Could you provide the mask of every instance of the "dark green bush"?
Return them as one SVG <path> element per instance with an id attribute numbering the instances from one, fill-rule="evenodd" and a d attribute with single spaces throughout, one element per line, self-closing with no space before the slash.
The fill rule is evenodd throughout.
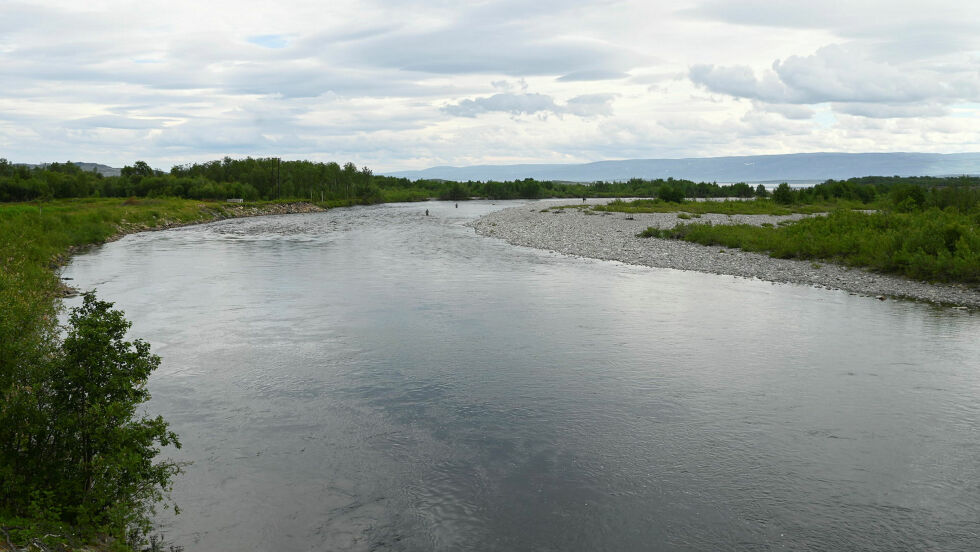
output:
<path id="1" fill-rule="evenodd" d="M 658 198 L 667 202 L 680 203 L 684 202 L 685 198 L 684 190 L 680 187 L 672 184 L 665 183 L 659 187 L 657 194 Z"/>
<path id="2" fill-rule="evenodd" d="M 82 305 L 71 312 L 66 337 L 55 347 L 36 344 L 36 348 L 46 354 L 22 358 L 17 366 L 8 366 L 0 406 L 0 514 L 69 523 L 86 535 L 105 534 L 122 539 L 149 531 L 152 506 L 163 498 L 180 466 L 171 461 L 153 462 L 163 446 L 180 446 L 176 436 L 161 417 L 150 418 L 138 413 L 138 407 L 150 397 L 145 382 L 160 362 L 143 340 L 125 341 L 125 334 L 130 325 L 120 312 L 88 292 Z"/>
<path id="3" fill-rule="evenodd" d="M 772 199 L 778 203 L 786 205 L 794 203 L 794 194 L 788 183 L 780 183 L 772 193 Z"/>

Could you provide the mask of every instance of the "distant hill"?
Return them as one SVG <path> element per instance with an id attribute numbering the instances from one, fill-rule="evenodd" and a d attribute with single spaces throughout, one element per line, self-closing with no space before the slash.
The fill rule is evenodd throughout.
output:
<path id="1" fill-rule="evenodd" d="M 412 179 L 439 179 L 460 181 L 513 180 L 528 178 L 547 180 L 580 182 L 605 181 L 624 181 L 634 177 L 647 179 L 668 178 L 721 182 L 809 182 L 865 176 L 932 176 L 980 174 L 980 153 L 944 154 L 918 153 L 803 153 L 799 154 L 672 159 L 645 159 L 604 161 L 582 164 L 550 164 L 482 165 L 463 167 L 440 166 L 422 170 L 392 172 L 384 174 Z"/>
<path id="2" fill-rule="evenodd" d="M 74 162 L 72 163 L 86 172 L 90 172 L 94 170 L 104 176 L 120 176 L 121 172 L 121 168 L 115 168 L 103 164 L 83 162 Z M 21 165 L 25 165 L 32 168 L 48 166 L 50 163 L 43 163 L 41 164 L 18 164 Z"/>

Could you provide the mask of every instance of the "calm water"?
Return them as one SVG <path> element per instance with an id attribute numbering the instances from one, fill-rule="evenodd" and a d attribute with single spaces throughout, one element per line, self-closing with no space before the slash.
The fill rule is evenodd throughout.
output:
<path id="1" fill-rule="evenodd" d="M 824 290 L 558 256 L 477 236 L 463 223 L 506 204 L 475 202 L 389 205 L 282 217 L 265 217 L 131 236 L 76 259 L 64 274 L 117 304 L 134 323 L 133 334 L 149 340 L 164 362 L 151 381 L 151 412 L 165 414 L 185 445 L 171 456 L 193 463 L 174 485 L 181 516 L 162 516 L 167 538 L 189 550 L 615 550 L 975 550 L 980 536 L 980 315 L 910 303 L 886 302 Z"/>

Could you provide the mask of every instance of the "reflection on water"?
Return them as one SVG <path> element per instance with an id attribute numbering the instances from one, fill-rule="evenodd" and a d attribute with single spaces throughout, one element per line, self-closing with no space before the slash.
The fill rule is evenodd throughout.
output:
<path id="1" fill-rule="evenodd" d="M 174 488 L 181 516 L 162 516 L 168 538 L 190 550 L 722 550 L 975 549 L 980 517 L 980 370 L 980 320 L 973 314 L 802 287 L 564 257 L 476 236 L 463 223 L 504 204 L 471 202 L 386 205 L 305 215 L 245 219 L 132 236 L 75 259 L 65 274 L 119 305 L 164 361 L 151 381 L 151 411 L 165 415 L 185 445 L 171 455 L 193 463 Z"/>

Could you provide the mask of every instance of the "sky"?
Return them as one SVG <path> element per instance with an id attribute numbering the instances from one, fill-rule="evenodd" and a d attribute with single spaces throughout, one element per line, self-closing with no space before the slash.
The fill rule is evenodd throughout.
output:
<path id="1" fill-rule="evenodd" d="M 598 1 L 564 0 L 454 2 L 442 0 L 226 1 L 0 0 L 0 156 L 14 162 L 83 161 L 122 166 L 140 159 L 165 170 L 176 164 L 244 156 L 352 162 L 379 172 L 452 165 L 585 162 L 614 159 L 699 157 L 828 151 L 855 152 L 914 151 L 944 153 L 980 151 L 980 3 L 975 0 L 806 0 Z"/>

